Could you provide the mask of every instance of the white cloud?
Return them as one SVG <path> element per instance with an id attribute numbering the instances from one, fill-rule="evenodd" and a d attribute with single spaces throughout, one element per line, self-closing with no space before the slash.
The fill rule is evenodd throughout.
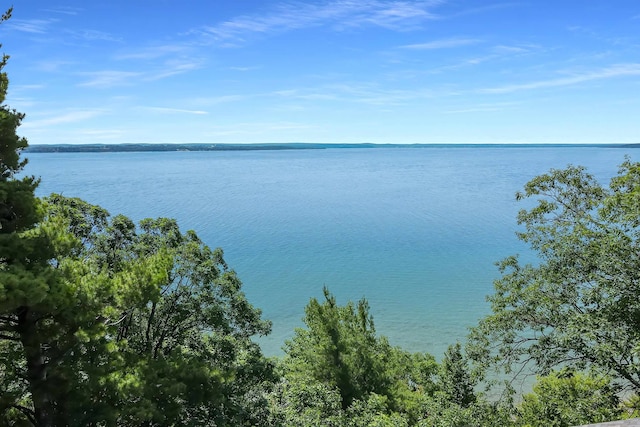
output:
<path id="1" fill-rule="evenodd" d="M 483 41 L 478 39 L 460 38 L 449 38 L 447 39 L 435 40 L 430 42 L 406 45 L 400 46 L 400 48 L 406 49 L 423 50 L 444 49 L 449 48 L 453 48 L 481 43 Z"/>
<path id="2" fill-rule="evenodd" d="M 174 62 L 167 64 L 161 69 L 151 73 L 144 79 L 149 80 L 158 80 L 180 74 L 200 68 L 200 63 L 196 62 Z"/>
<path id="3" fill-rule="evenodd" d="M 413 100 L 433 98 L 434 94 L 432 91 L 418 88 L 411 90 L 389 89 L 381 88 L 374 84 L 337 84 L 327 85 L 315 88 L 309 88 L 282 90 L 276 91 L 271 94 L 286 99 L 292 99 L 306 101 L 336 101 L 344 103 L 357 103 L 375 106 L 380 106 L 401 105 Z"/>
<path id="4" fill-rule="evenodd" d="M 93 72 L 83 72 L 78 74 L 87 78 L 87 79 L 76 86 L 85 87 L 106 88 L 130 85 L 140 81 L 154 81 L 180 74 L 199 68 L 200 64 L 192 62 L 176 62 L 174 63 L 166 64 L 160 68 L 143 72 L 110 70 L 106 70 Z"/>
<path id="5" fill-rule="evenodd" d="M 235 71 L 245 72 L 257 70 L 263 68 L 260 66 L 247 66 L 243 67 L 239 66 L 232 66 L 228 69 Z"/>
<path id="6" fill-rule="evenodd" d="M 457 17 L 462 16 L 479 14 L 496 10 L 521 6 L 524 3 L 520 2 L 507 2 L 503 3 L 486 4 L 478 7 L 467 9 L 462 10 L 449 17 Z"/>
<path id="7" fill-rule="evenodd" d="M 81 129 L 73 132 L 82 137 L 82 142 L 89 143 L 96 140 L 121 140 L 123 136 L 127 134 L 125 131 L 117 129 Z"/>
<path id="8" fill-rule="evenodd" d="M 536 81 L 527 83 L 507 85 L 490 88 L 480 89 L 479 93 L 495 94 L 510 93 L 519 91 L 558 87 L 574 85 L 587 82 L 607 79 L 619 77 L 634 76 L 640 76 L 640 62 L 633 64 L 622 64 L 616 65 L 589 73 L 578 74 L 573 76 L 544 80 Z"/>
<path id="9" fill-rule="evenodd" d="M 151 46 L 135 52 L 122 53 L 115 56 L 115 59 L 120 60 L 138 59 L 145 60 L 155 59 L 171 55 L 181 54 L 191 50 L 191 46 L 180 44 L 167 44 L 165 45 Z"/>
<path id="10" fill-rule="evenodd" d="M 436 19 L 435 15 L 430 11 L 437 5 L 444 2 L 440 0 L 402 1 L 359 0 L 337 0 L 328 2 L 306 3 L 294 2 L 282 4 L 272 12 L 262 15 L 248 15 L 235 18 L 216 25 L 204 27 L 193 31 L 208 36 L 219 42 L 232 43 L 242 42 L 252 35 L 288 31 L 310 27 L 329 26 L 334 29 L 340 29 L 356 27 L 377 26 L 397 30 L 404 30 L 416 27 L 426 21 Z"/>
<path id="11" fill-rule="evenodd" d="M 74 16 L 76 15 L 84 9 L 74 7 L 60 6 L 56 7 L 44 9 L 43 10 L 43 11 L 61 14 Z"/>
<path id="12" fill-rule="evenodd" d="M 199 110 L 180 109 L 176 108 L 160 107 L 139 107 L 142 109 L 154 112 L 165 113 L 191 114 L 194 115 L 205 115 L 209 114 L 207 111 Z"/>
<path id="13" fill-rule="evenodd" d="M 227 103 L 241 101 L 245 100 L 253 96 L 249 95 L 223 95 L 221 96 L 196 98 L 189 100 L 189 103 L 200 106 L 212 106 Z"/>
<path id="14" fill-rule="evenodd" d="M 45 88 L 46 86 L 42 84 L 23 84 L 21 85 L 12 85 L 11 88 L 11 93 L 20 92 L 33 90 L 37 90 Z"/>
<path id="15" fill-rule="evenodd" d="M 210 137 L 236 136 L 259 135 L 264 135 L 265 131 L 282 132 L 306 130 L 315 128 L 317 126 L 302 123 L 282 121 L 280 122 L 257 122 L 235 123 L 224 126 L 217 126 L 208 132 L 203 136 Z"/>
<path id="16" fill-rule="evenodd" d="M 61 60 L 44 60 L 46 61 L 41 61 L 36 64 L 37 69 L 42 71 L 49 72 L 56 72 L 65 66 L 74 64 L 73 62 Z"/>
<path id="17" fill-rule="evenodd" d="M 103 110 L 82 110 L 80 111 L 72 111 L 65 113 L 51 116 L 47 118 L 33 120 L 29 120 L 29 115 L 24 121 L 22 126 L 26 129 L 53 126 L 84 121 L 103 114 Z"/>
<path id="18" fill-rule="evenodd" d="M 83 40 L 92 41 L 101 41 L 118 42 L 122 42 L 122 38 L 113 35 L 109 33 L 104 32 L 95 30 L 84 29 L 84 30 L 71 31 L 67 31 L 67 33 L 75 37 Z"/>
<path id="19" fill-rule="evenodd" d="M 52 24 L 58 21 L 55 19 L 33 19 L 25 20 L 17 19 L 13 19 L 7 22 L 7 26 L 13 30 L 35 34 L 43 34 L 47 32 L 51 24 Z"/>
<path id="20" fill-rule="evenodd" d="M 124 71 L 104 70 L 106 71 L 88 72 L 80 73 L 80 75 L 88 77 L 88 80 L 78 84 L 78 86 L 89 87 L 96 87 L 103 88 L 131 84 L 133 79 L 141 76 L 141 73 Z"/>
<path id="21" fill-rule="evenodd" d="M 493 103 L 481 104 L 462 108 L 446 110 L 442 113 L 449 114 L 461 114 L 466 113 L 487 112 L 502 111 L 509 107 L 512 107 L 518 103 L 512 102 L 505 102 L 503 103 Z"/>
<path id="22" fill-rule="evenodd" d="M 498 45 L 493 47 L 493 51 L 499 54 L 506 54 L 504 55 L 513 54 L 519 54 L 528 53 L 535 50 L 540 50 L 539 46 L 531 45 L 516 45 L 518 46 L 510 45 Z"/>

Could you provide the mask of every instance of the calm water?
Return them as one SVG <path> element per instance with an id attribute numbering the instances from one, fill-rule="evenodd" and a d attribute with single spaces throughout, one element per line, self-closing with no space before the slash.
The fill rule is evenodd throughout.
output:
<path id="1" fill-rule="evenodd" d="M 238 272 L 250 301 L 263 310 L 264 317 L 273 321 L 273 334 L 260 341 L 267 355 L 281 354 L 281 345 L 301 323 L 304 307 L 312 296 L 320 297 L 326 284 L 341 303 L 366 297 L 370 302 L 377 329 L 393 343 L 414 351 L 429 351 L 439 358 L 448 344 L 464 339 L 468 327 L 489 310 L 484 296 L 492 292 L 492 281 L 499 275 L 494 262 L 515 253 L 531 256 L 515 237 L 517 209 L 524 207 L 514 201 L 514 195 L 531 177 L 571 163 L 583 165 L 605 183 L 615 174 L 626 153 L 635 161 L 638 154 L 631 149 L 538 147 L 498 148 L 432 148 L 294 150 L 290 151 L 29 154 L 28 173 L 41 176 L 40 196 L 55 192 L 78 197 L 134 219 L 163 216 L 176 217 L 184 230 L 193 228 L 208 245 L 223 248 L 228 264 Z"/>

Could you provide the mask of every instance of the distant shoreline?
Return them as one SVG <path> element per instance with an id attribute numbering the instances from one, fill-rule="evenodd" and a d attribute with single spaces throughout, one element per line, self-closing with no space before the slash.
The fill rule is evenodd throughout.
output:
<path id="1" fill-rule="evenodd" d="M 197 143 L 193 144 L 54 144 L 50 145 L 46 144 L 31 145 L 23 152 L 28 153 L 87 153 L 130 152 L 168 152 L 191 151 L 246 151 L 269 150 L 347 149 L 352 148 L 511 148 L 524 147 L 603 148 L 640 148 L 640 143 L 626 144 L 556 144 L 526 143 L 502 144 L 498 143 L 484 144 L 447 144 L 443 143 L 423 144 L 384 144 L 362 143 L 343 144 L 317 143 L 275 143 L 253 144 L 214 144 Z"/>

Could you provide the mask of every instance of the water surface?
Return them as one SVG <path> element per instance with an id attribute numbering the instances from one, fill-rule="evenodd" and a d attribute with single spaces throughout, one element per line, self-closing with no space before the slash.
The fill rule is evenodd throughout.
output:
<path id="1" fill-rule="evenodd" d="M 615 174 L 626 153 L 634 159 L 634 149 L 591 147 L 425 147 L 403 148 L 260 151 L 29 154 L 28 173 L 43 177 L 38 195 L 56 192 L 81 198 L 137 220 L 147 217 L 176 217 L 184 230 L 193 228 L 210 247 L 223 247 L 228 264 L 238 272 L 250 301 L 262 309 L 265 317 L 273 321 L 273 333 L 260 341 L 267 355 L 281 354 L 281 345 L 301 323 L 308 298 L 321 296 L 325 284 L 337 296 L 339 303 L 366 297 L 370 303 L 378 332 L 389 337 L 391 342 L 413 351 L 428 351 L 439 357 L 450 343 L 466 338 L 467 329 L 489 310 L 484 296 L 492 292 L 492 281 L 499 276 L 494 262 L 517 252 L 531 258 L 526 248 L 515 238 L 517 210 L 525 206 L 515 202 L 514 195 L 531 177 L 570 163 L 584 165 L 604 183 Z"/>

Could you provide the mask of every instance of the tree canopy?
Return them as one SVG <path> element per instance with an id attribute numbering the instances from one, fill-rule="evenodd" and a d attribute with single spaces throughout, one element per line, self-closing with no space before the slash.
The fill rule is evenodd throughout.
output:
<path id="1" fill-rule="evenodd" d="M 221 250 L 212 250 L 202 243 L 194 232 L 181 233 L 175 221 L 168 219 L 144 219 L 138 227 L 123 215 L 112 217 L 103 209 L 80 200 L 53 195 L 45 200 L 46 215 L 36 229 L 56 228 L 65 239 L 54 240 L 57 255 L 48 261 L 57 274 L 57 294 L 30 310 L 38 314 L 32 332 L 19 330 L 18 314 L 3 311 L 3 318 L 16 324 L 16 331 L 8 331 L 3 338 L 4 386 L 13 391 L 13 401 L 6 403 L 26 416 L 38 408 L 33 396 L 43 388 L 52 404 L 47 416 L 32 421 L 36 425 L 237 425 L 248 423 L 260 413 L 260 391 L 272 382 L 272 369 L 250 337 L 269 332 L 270 324 L 260 318 L 260 311 L 249 304 L 241 290 L 241 283 L 234 272 L 227 267 Z M 40 353 L 41 369 L 47 374 L 38 382 L 21 380 L 29 369 L 27 349 L 19 338 L 21 333 L 35 341 Z"/>
<path id="2" fill-rule="evenodd" d="M 545 427 L 549 426 L 566 427 L 603 422 L 621 418 L 623 414 L 616 391 L 616 387 L 611 384 L 609 378 L 603 377 L 596 377 L 564 369 L 560 371 L 555 371 L 547 376 L 539 377 L 531 393 L 525 394 L 517 410 L 517 425 L 527 427 Z"/>
<path id="3" fill-rule="evenodd" d="M 530 365 L 539 374 L 547 374 L 551 369 L 561 366 L 592 370 L 609 375 L 626 388 L 637 393 L 640 389 L 640 212 L 640 164 L 626 160 L 608 186 L 603 186 L 582 167 L 570 166 L 562 170 L 553 170 L 531 180 L 517 196 L 519 200 L 534 199 L 532 207 L 519 211 L 518 220 L 525 228 L 518 236 L 538 254 L 539 263 L 523 265 L 515 255 L 500 262 L 502 277 L 495 282 L 495 293 L 489 298 L 493 312 L 481 321 L 471 334 L 472 349 L 477 361 L 504 368 L 509 372 Z"/>

